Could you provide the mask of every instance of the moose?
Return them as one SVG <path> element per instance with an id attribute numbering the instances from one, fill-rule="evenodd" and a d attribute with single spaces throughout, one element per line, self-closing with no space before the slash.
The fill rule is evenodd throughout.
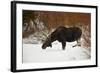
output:
<path id="1" fill-rule="evenodd" d="M 72 42 L 77 41 L 77 45 L 72 46 L 74 47 L 77 46 L 80 42 L 79 43 L 82 33 L 81 29 L 78 27 L 71 27 L 67 28 L 63 26 L 59 26 L 58 28 L 47 37 L 42 46 L 42 49 L 46 49 L 46 47 L 52 47 L 52 42 L 53 42 L 57 40 L 62 43 L 62 49 L 65 50 L 66 42 Z"/>

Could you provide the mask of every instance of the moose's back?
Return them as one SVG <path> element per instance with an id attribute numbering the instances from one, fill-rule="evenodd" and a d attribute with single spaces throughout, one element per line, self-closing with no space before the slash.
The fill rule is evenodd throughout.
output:
<path id="1" fill-rule="evenodd" d="M 72 42 L 78 40 L 81 36 L 82 32 L 80 28 L 76 27 L 71 27 L 69 28 L 63 27 L 62 26 L 58 28 L 56 29 L 58 30 L 54 31 L 56 33 L 56 37 L 59 42 L 65 41 L 70 42 Z"/>

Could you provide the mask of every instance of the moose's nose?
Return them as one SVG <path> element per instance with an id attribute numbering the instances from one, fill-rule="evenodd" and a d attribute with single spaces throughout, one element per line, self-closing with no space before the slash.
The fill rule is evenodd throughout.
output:
<path id="1" fill-rule="evenodd" d="M 46 49 L 47 48 L 43 45 L 42 44 L 42 49 Z"/>

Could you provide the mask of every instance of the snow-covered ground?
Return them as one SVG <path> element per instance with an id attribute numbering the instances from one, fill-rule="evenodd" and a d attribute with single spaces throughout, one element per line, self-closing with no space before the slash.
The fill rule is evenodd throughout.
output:
<path id="1" fill-rule="evenodd" d="M 42 44 L 41 43 L 37 44 L 25 44 L 24 42 L 23 47 L 23 63 L 34 63 L 49 62 L 63 62 L 64 60 L 64 62 L 68 61 L 77 60 L 83 60 L 90 59 L 91 55 L 91 53 L 89 49 L 91 48 L 83 48 L 79 46 L 73 47 L 71 47 L 77 43 L 75 42 L 68 43 L 67 41 L 66 45 L 66 49 L 64 50 L 62 50 L 62 46 L 61 43 L 57 42 L 59 41 L 54 41 L 56 42 L 52 43 L 52 49 L 51 47 L 47 47 L 45 50 L 41 48 Z"/>

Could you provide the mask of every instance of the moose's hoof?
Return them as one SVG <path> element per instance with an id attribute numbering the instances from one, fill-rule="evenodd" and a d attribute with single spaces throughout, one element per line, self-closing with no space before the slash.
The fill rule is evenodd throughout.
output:
<path id="1" fill-rule="evenodd" d="M 71 47 L 76 47 L 78 45 L 75 45 Z"/>
<path id="2" fill-rule="evenodd" d="M 62 49 L 65 50 L 65 48 Z"/>

